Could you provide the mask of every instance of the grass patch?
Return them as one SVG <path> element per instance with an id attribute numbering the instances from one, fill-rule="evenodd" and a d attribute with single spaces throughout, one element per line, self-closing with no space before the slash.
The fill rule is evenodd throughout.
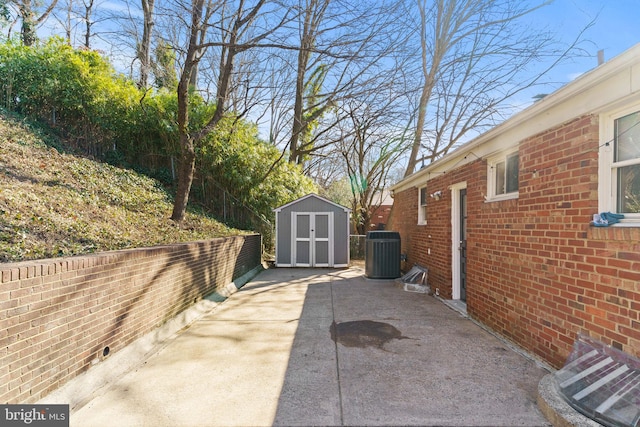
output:
<path id="1" fill-rule="evenodd" d="M 179 226 L 171 220 L 172 197 L 159 182 L 140 174 L 65 152 L 62 144 L 44 132 L 0 110 L 0 263 L 76 255 L 104 251 L 207 239 L 244 233 L 240 230 L 232 229 L 200 212 L 190 210 L 185 219 Z"/>

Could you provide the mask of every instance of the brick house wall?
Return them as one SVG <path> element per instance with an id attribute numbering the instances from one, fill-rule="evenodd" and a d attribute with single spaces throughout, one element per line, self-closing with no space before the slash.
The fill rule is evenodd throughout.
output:
<path id="1" fill-rule="evenodd" d="M 381 230 L 386 228 L 391 210 L 392 205 L 381 205 L 374 208 L 371 213 L 368 230 Z"/>
<path id="2" fill-rule="evenodd" d="M 452 201 L 448 188 L 458 182 L 467 181 L 468 213 L 472 214 L 482 202 L 482 197 L 485 193 L 486 181 L 486 162 L 477 160 L 463 168 L 459 168 L 445 174 L 437 174 L 426 181 L 429 194 L 439 190 L 445 195 L 439 200 L 429 199 L 427 203 L 426 225 L 418 225 L 418 188 L 416 187 L 395 194 L 393 206 L 389 221 L 389 230 L 399 231 L 401 235 L 401 252 L 407 255 L 407 260 L 402 267 L 404 271 L 409 270 L 415 263 L 429 268 L 428 281 L 433 291 L 438 290 L 438 294 L 444 298 L 452 299 L 452 281 L 451 260 L 452 254 L 451 205 Z"/>
<path id="3" fill-rule="evenodd" d="M 247 235 L 188 243 L 110 252 L 84 256 L 0 265 L 0 403 L 34 403 L 103 359 L 105 347 L 114 353 L 161 325 L 194 303 L 261 264 L 261 235 Z"/>
<path id="4" fill-rule="evenodd" d="M 519 142 L 519 196 L 515 199 L 485 202 L 487 191 L 487 161 L 480 158 L 443 173 L 430 175 L 424 180 L 430 193 L 442 189 L 444 197 L 437 201 L 428 199 L 426 225 L 417 225 L 418 185 L 395 193 L 389 229 L 401 232 L 403 250 L 408 256 L 407 266 L 417 263 L 429 267 L 429 284 L 445 298 L 452 298 L 451 194 L 448 187 L 466 180 L 468 209 L 467 220 L 467 308 L 469 315 L 553 366 L 562 367 L 578 333 L 582 332 L 635 356 L 640 356 L 640 228 L 598 228 L 589 225 L 594 213 L 598 213 L 598 171 L 599 125 L 597 115 L 584 115 Z"/>

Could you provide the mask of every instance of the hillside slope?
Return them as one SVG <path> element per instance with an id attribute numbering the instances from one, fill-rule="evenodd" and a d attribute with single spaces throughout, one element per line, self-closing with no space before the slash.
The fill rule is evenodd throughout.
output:
<path id="1" fill-rule="evenodd" d="M 54 146 L 60 146 L 55 140 L 0 111 L 0 263 L 83 254 L 101 251 L 205 239 L 241 233 L 203 215 L 190 212 L 180 227 L 169 219 L 172 206 L 171 196 L 154 180 L 134 172 L 59 151 Z"/>

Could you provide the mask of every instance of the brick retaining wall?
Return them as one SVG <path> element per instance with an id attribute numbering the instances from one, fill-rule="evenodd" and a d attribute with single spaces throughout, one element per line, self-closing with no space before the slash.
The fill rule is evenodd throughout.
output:
<path id="1" fill-rule="evenodd" d="M 104 358 L 105 348 L 111 355 L 161 325 L 203 297 L 226 285 L 259 265 L 261 261 L 261 235 L 246 235 L 197 242 L 101 253 L 92 255 L 0 265 L 0 403 L 34 403 Z"/>

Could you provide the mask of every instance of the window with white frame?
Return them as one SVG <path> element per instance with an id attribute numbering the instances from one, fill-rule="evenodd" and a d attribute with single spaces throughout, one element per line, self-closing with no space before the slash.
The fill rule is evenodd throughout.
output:
<path id="1" fill-rule="evenodd" d="M 640 222 L 640 104 L 634 107 L 601 117 L 601 135 L 599 185 L 599 206 L 601 211 L 625 214 L 625 219 L 635 222 Z"/>
<path id="2" fill-rule="evenodd" d="M 426 224 L 426 219 L 427 197 L 428 197 L 427 192 L 427 186 L 419 188 L 418 194 L 418 224 Z"/>
<path id="3" fill-rule="evenodd" d="M 500 200 L 514 198 L 518 198 L 519 182 L 519 153 L 516 151 L 490 158 L 488 162 L 488 189 L 487 200 Z"/>

